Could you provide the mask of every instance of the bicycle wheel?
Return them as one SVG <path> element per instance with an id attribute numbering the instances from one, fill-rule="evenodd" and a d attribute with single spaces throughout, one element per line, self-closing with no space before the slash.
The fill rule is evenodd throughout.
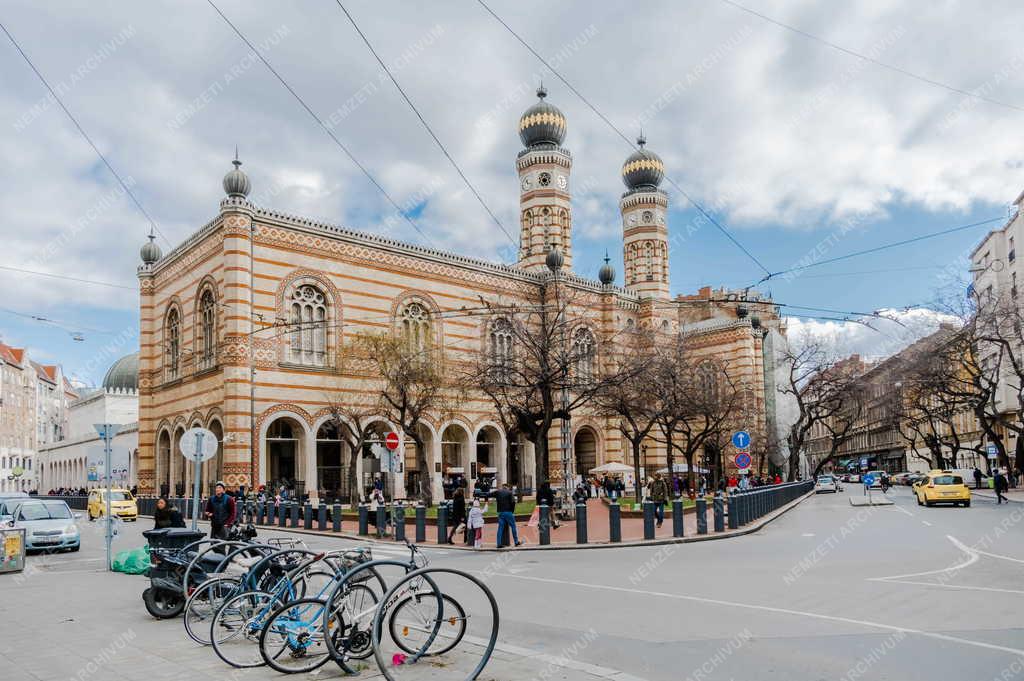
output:
<path id="1" fill-rule="evenodd" d="M 325 600 L 311 598 L 304 598 L 284 604 L 270 616 L 260 635 L 259 648 L 263 661 L 276 671 L 287 674 L 309 672 L 319 667 L 330 659 L 330 653 L 324 640 L 323 615 Z M 329 635 L 335 635 L 338 628 L 329 624 L 327 630 Z"/>
<path id="2" fill-rule="evenodd" d="M 261 631 L 272 613 L 283 604 L 279 598 L 268 592 L 246 592 L 228 599 L 221 607 L 211 621 L 210 639 L 215 652 L 226 663 L 237 668 L 246 668 L 263 666 L 264 662 L 258 646 Z"/>
<path id="3" fill-rule="evenodd" d="M 392 639 L 399 648 L 409 655 L 419 654 L 424 657 L 444 654 L 456 646 L 462 639 L 466 631 L 466 614 L 461 605 L 453 598 L 446 594 L 442 594 L 442 611 L 439 616 L 436 593 L 431 592 L 406 596 L 394 606 L 389 619 L 389 628 Z M 426 645 L 433 634 L 433 641 Z"/>
<path id="4" fill-rule="evenodd" d="M 197 587 L 190 595 L 184 610 L 184 623 L 187 634 L 193 641 L 202 645 L 211 645 L 209 622 L 224 602 L 229 598 L 237 594 L 239 590 L 240 579 L 235 576 L 219 576 L 207 580 Z"/>
<path id="5" fill-rule="evenodd" d="M 333 609 L 324 620 L 328 628 L 336 632 L 327 645 L 333 654 L 339 654 L 345 659 L 363 660 L 372 656 L 372 638 L 370 631 L 379 599 L 373 588 L 365 583 L 350 584 L 332 601 Z"/>

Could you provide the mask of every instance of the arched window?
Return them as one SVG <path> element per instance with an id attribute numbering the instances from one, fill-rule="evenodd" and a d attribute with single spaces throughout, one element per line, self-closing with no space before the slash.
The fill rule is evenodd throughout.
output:
<path id="1" fill-rule="evenodd" d="M 588 382 L 594 379 L 595 340 L 592 333 L 587 327 L 580 327 L 573 333 L 572 352 L 572 360 L 578 381 Z"/>
<path id="2" fill-rule="evenodd" d="M 501 317 L 496 319 L 491 323 L 488 340 L 488 357 L 492 370 L 499 378 L 507 376 L 510 369 L 513 357 L 513 327 L 507 318 Z"/>
<path id="3" fill-rule="evenodd" d="M 647 281 L 653 281 L 655 273 L 654 266 L 653 247 L 650 241 L 644 243 L 644 259 L 646 274 Z"/>
<path id="4" fill-rule="evenodd" d="M 708 361 L 704 361 L 697 367 L 696 374 L 698 393 L 699 399 L 708 403 L 712 403 L 718 400 L 720 391 L 719 374 L 719 370 L 715 363 Z"/>
<path id="5" fill-rule="evenodd" d="M 531 248 L 531 235 L 533 220 L 533 213 L 528 209 L 523 212 L 522 220 L 521 257 L 525 257 L 529 255 Z"/>
<path id="6" fill-rule="evenodd" d="M 206 288 L 201 295 L 199 307 L 200 323 L 200 345 L 199 368 L 204 369 L 212 367 L 216 362 L 216 346 L 217 342 L 216 319 L 216 305 L 212 290 Z"/>
<path id="7" fill-rule="evenodd" d="M 179 373 L 180 349 L 180 317 L 177 308 L 171 308 L 167 315 L 165 325 L 165 333 L 166 371 L 168 379 L 173 379 L 178 377 Z"/>
<path id="8" fill-rule="evenodd" d="M 411 302 L 403 306 L 400 318 L 402 337 L 412 351 L 426 351 L 430 345 L 430 316 L 428 310 L 421 302 Z"/>
<path id="9" fill-rule="evenodd" d="M 295 363 L 310 366 L 325 366 L 327 362 L 327 308 L 326 297 L 320 289 L 310 284 L 301 284 L 294 289 L 290 297 L 290 305 L 289 322 L 291 326 L 290 351 L 290 360 Z"/>
<path id="10" fill-rule="evenodd" d="M 541 219 L 543 227 L 544 241 L 544 251 L 545 253 L 549 251 L 552 245 L 552 231 L 550 210 L 547 207 L 541 210 Z"/>
<path id="11" fill-rule="evenodd" d="M 668 270 L 669 262 L 668 264 L 667 245 L 662 243 L 660 247 L 661 259 L 661 281 L 667 283 L 668 281 Z"/>

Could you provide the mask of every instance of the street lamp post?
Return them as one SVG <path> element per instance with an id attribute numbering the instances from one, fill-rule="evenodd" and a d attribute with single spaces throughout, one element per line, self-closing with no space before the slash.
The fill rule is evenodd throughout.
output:
<path id="1" fill-rule="evenodd" d="M 561 464 L 562 474 L 562 511 L 565 518 L 573 518 L 576 510 L 570 500 L 572 496 L 571 477 L 572 448 L 569 416 L 569 390 L 568 385 L 570 368 L 566 359 L 568 355 L 566 344 L 564 311 L 561 307 L 559 289 L 560 271 L 564 263 L 564 258 L 557 246 L 553 246 L 546 257 L 546 265 L 553 275 L 556 311 L 556 322 L 559 326 L 559 350 L 563 353 L 562 370 L 563 378 L 560 393 L 560 404 L 563 416 L 560 425 Z"/>

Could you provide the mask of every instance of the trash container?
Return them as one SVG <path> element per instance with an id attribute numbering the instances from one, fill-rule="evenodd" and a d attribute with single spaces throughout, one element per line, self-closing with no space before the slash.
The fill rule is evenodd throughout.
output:
<path id="1" fill-rule="evenodd" d="M 9 573 L 23 571 L 25 564 L 25 529 L 0 529 L 0 573 Z"/>
<path id="2" fill-rule="evenodd" d="M 164 549 L 180 549 L 205 537 L 205 533 L 185 528 L 163 528 L 144 531 L 142 534 L 146 538 L 151 549 L 163 548 Z"/>

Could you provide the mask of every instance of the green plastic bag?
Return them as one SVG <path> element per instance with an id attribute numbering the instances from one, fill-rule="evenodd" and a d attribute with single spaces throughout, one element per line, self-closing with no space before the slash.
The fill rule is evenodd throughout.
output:
<path id="1" fill-rule="evenodd" d="M 112 570 L 129 574 L 144 574 L 150 567 L 149 549 L 148 545 L 138 548 L 117 553 L 112 562 Z"/>

